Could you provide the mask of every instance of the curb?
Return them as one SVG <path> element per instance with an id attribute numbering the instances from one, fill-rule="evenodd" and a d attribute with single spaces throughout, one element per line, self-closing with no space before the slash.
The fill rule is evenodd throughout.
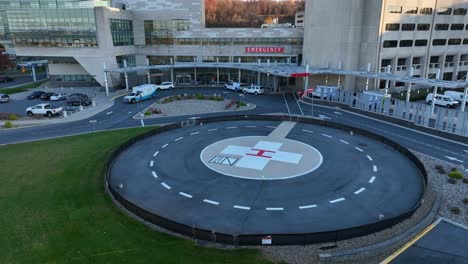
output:
<path id="1" fill-rule="evenodd" d="M 246 111 L 251 111 L 256 109 L 256 104 L 250 104 L 252 103 L 246 105 L 246 107 L 251 106 L 251 107 L 247 109 L 237 110 L 232 110 L 213 112 L 196 113 L 196 114 L 191 113 L 191 114 L 174 115 L 166 116 L 162 116 L 150 117 L 152 116 L 146 117 L 144 115 L 142 119 L 141 114 L 142 113 L 144 113 L 147 109 L 151 107 L 151 106 L 144 109 L 133 116 L 132 117 L 133 120 L 150 120 L 162 118 L 182 117 L 186 116 L 199 115 L 215 114 L 226 113 L 236 113 L 234 112 L 240 113 Z"/>
<path id="2" fill-rule="evenodd" d="M 365 247 L 355 249 L 332 253 L 322 253 L 318 255 L 319 260 L 326 261 L 344 261 L 350 258 L 377 254 L 385 250 L 388 250 L 392 247 L 406 242 L 419 233 L 432 223 L 437 213 L 441 200 L 441 196 L 438 192 L 433 191 L 436 195 L 433 207 L 427 216 L 425 217 L 417 224 L 403 233 L 396 236 L 386 241 L 380 243 Z"/>

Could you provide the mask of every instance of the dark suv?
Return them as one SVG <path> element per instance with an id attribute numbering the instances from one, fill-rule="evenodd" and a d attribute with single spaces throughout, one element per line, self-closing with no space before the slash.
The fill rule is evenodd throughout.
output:
<path id="1" fill-rule="evenodd" d="M 80 106 L 80 105 L 84 106 L 88 106 L 92 104 L 92 102 L 86 94 L 72 94 L 67 97 L 67 105 L 72 106 Z"/>
<path id="2" fill-rule="evenodd" d="M 49 98 L 54 95 L 55 95 L 55 93 L 49 92 L 45 93 L 43 93 L 40 97 L 40 99 L 47 101 L 51 99 Z"/>
<path id="3" fill-rule="evenodd" d="M 40 91 L 34 91 L 34 92 L 27 96 L 27 100 L 32 100 L 40 98 L 41 95 L 45 93 L 46 92 Z"/>

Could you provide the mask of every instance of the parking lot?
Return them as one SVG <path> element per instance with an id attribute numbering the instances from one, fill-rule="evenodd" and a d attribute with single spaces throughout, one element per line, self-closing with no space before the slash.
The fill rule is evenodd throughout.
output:
<path id="1" fill-rule="evenodd" d="M 10 102 L 0 104 L 0 113 L 9 113 L 17 115 L 22 117 L 26 116 L 26 108 L 39 104 L 45 103 L 49 103 L 54 108 L 59 107 L 63 107 L 63 110 L 69 113 L 79 110 L 79 106 L 68 106 L 66 100 L 60 101 L 42 100 L 40 99 L 28 100 L 25 98 L 34 91 L 39 91 L 71 94 L 75 93 L 86 94 L 91 100 L 95 100 L 98 93 L 91 88 L 63 88 L 65 89 L 57 88 L 49 88 L 47 89 L 36 89 L 26 92 L 15 94 L 10 95 Z M 0 89 L 1 94 L 2 89 Z"/>

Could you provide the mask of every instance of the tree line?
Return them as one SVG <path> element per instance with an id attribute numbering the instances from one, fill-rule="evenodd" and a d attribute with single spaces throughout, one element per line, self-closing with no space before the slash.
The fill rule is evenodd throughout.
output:
<path id="1" fill-rule="evenodd" d="M 273 18 L 278 18 L 280 23 L 294 23 L 294 19 L 296 11 L 303 10 L 305 9 L 305 0 L 289 0 L 285 1 L 263 0 L 205 0 L 205 22 L 207 27 L 252 27 L 257 28 L 266 23 L 270 23 Z"/>

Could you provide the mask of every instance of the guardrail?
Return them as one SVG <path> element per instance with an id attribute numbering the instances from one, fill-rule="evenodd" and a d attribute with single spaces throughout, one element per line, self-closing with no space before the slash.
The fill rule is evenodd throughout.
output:
<path id="1" fill-rule="evenodd" d="M 220 243 L 235 245 L 262 245 L 262 239 L 266 236 L 271 236 L 273 245 L 302 245 L 314 243 L 319 243 L 335 241 L 366 235 L 391 227 L 396 224 L 411 217 L 424 201 L 422 199 L 425 193 L 427 184 L 427 173 L 423 164 L 412 152 L 395 142 L 391 140 L 363 129 L 353 127 L 323 120 L 313 119 L 296 116 L 239 115 L 237 116 L 223 116 L 193 120 L 167 125 L 147 132 L 127 141 L 114 151 L 106 163 L 106 170 L 105 181 L 107 189 L 114 199 L 127 210 L 146 221 L 168 230 L 181 234 L 190 238 Z M 323 126 L 342 130 L 367 137 L 387 145 L 398 151 L 412 161 L 418 169 L 423 179 L 422 184 L 423 190 L 417 203 L 409 210 L 398 216 L 386 219 L 370 224 L 346 229 L 324 232 L 297 234 L 256 234 L 242 235 L 218 233 L 214 231 L 202 229 L 192 226 L 185 225 L 160 216 L 143 209 L 127 200 L 115 189 L 110 182 L 110 172 L 114 161 L 121 153 L 134 144 L 149 137 L 185 126 L 203 123 L 209 123 L 225 121 L 235 121 L 238 120 L 271 121 L 292 121 Z"/>

